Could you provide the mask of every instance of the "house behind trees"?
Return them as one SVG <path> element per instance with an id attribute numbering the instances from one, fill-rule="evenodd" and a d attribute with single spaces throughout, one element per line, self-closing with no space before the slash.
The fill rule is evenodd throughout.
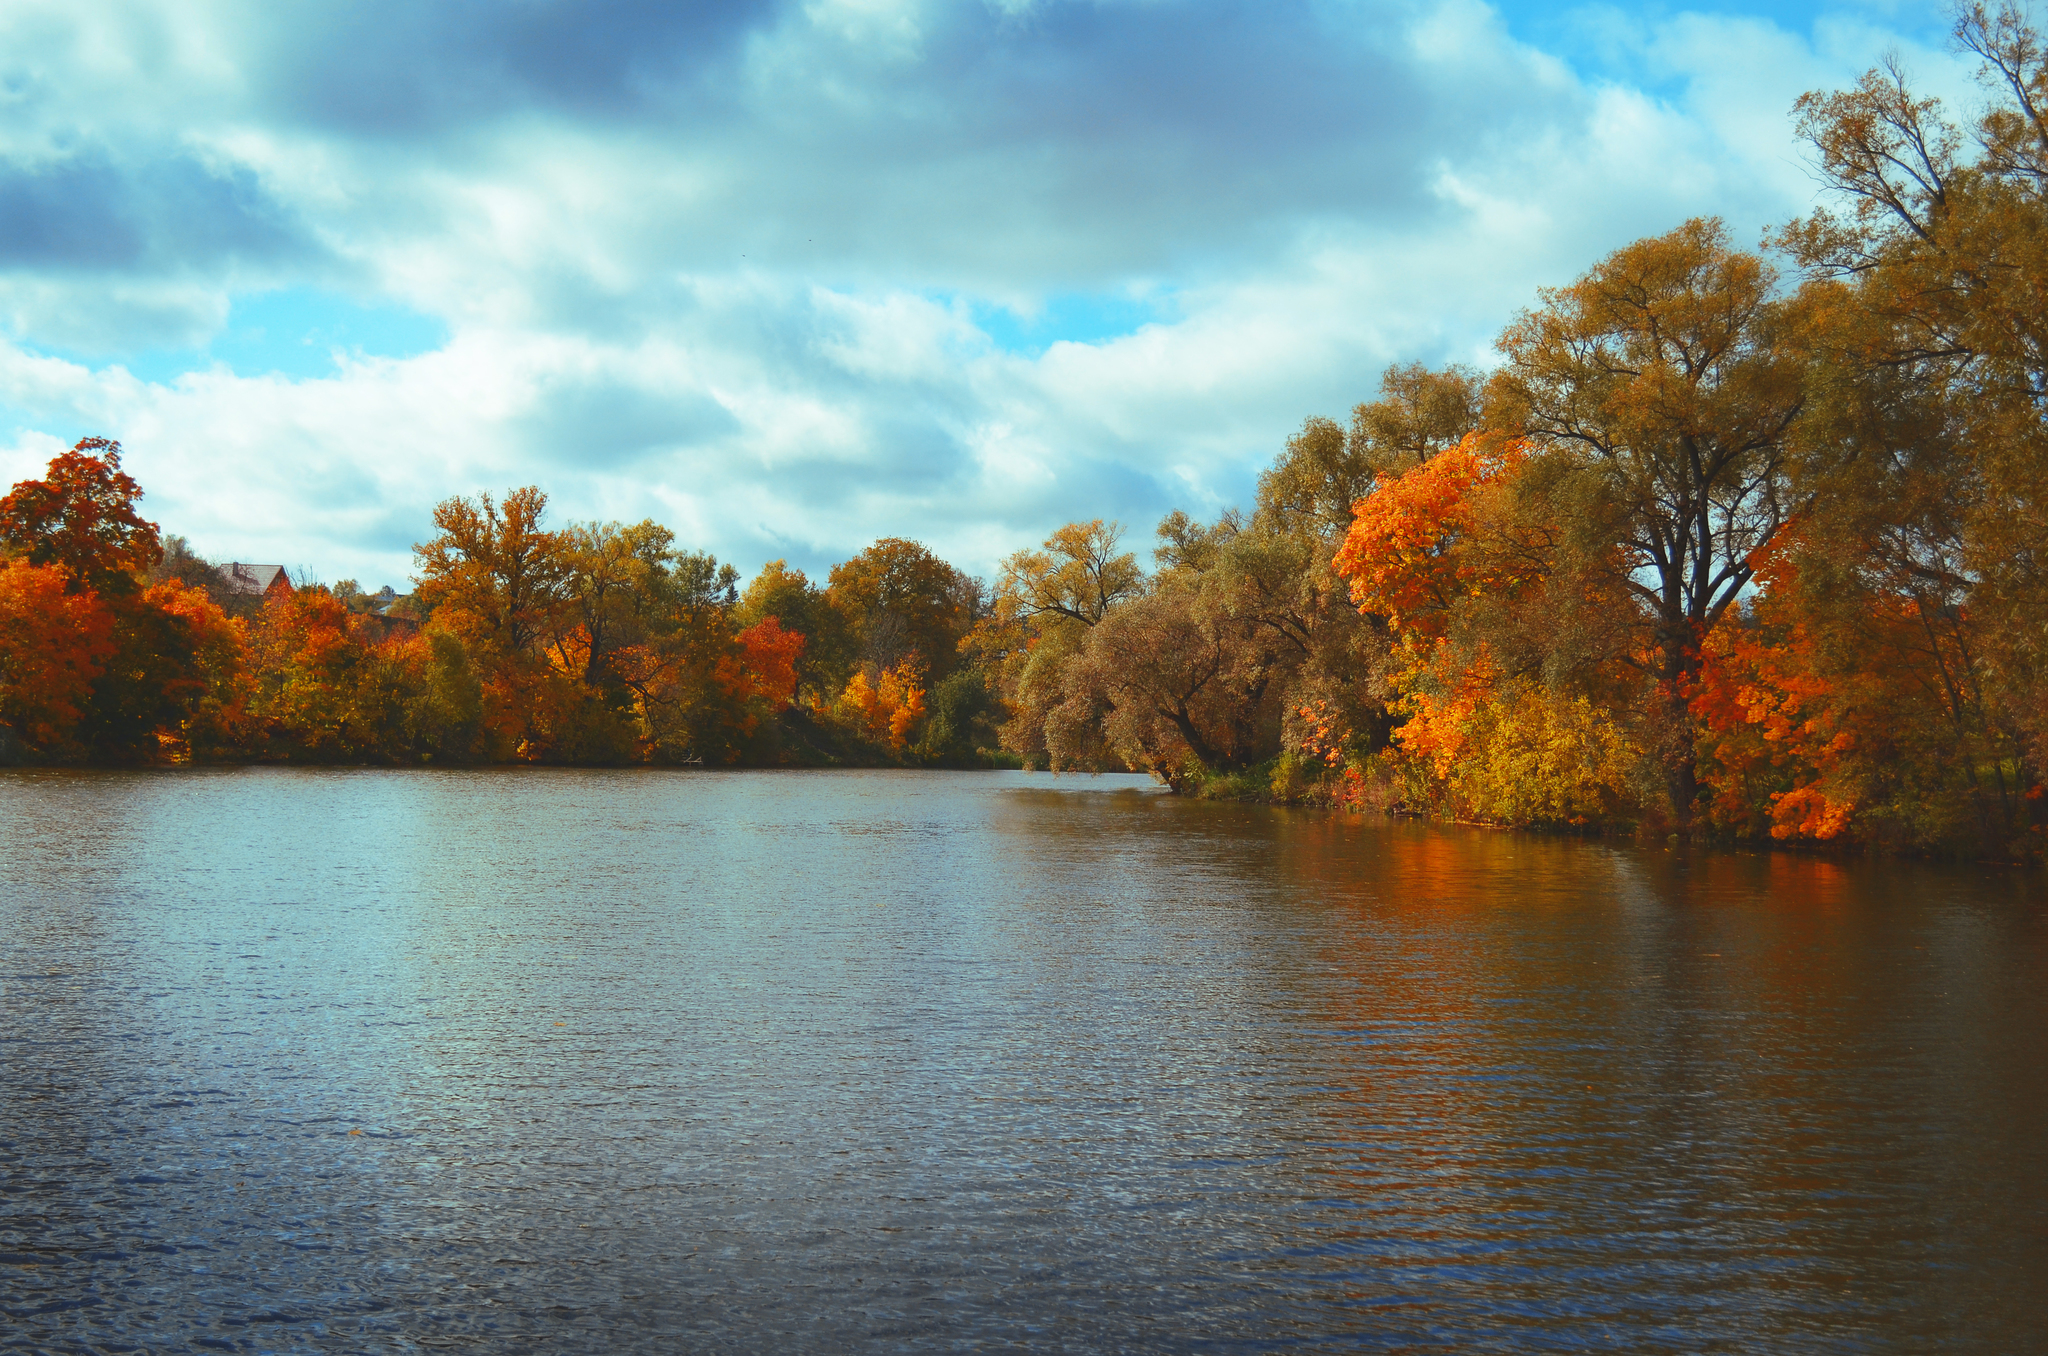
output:
<path id="1" fill-rule="evenodd" d="M 279 593 L 290 595 L 294 590 L 284 566 L 272 564 L 251 564 L 239 562 L 229 562 L 218 565 L 216 569 L 229 592 L 235 595 L 265 599 Z"/>

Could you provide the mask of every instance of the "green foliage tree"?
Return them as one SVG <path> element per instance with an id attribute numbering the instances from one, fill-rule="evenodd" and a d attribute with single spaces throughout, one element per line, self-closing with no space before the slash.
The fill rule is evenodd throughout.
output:
<path id="1" fill-rule="evenodd" d="M 945 766 L 973 766 L 981 761 L 982 751 L 996 744 L 1001 705 L 979 669 L 964 665 L 935 686 L 926 699 L 926 724 L 914 751 L 922 761 Z"/>

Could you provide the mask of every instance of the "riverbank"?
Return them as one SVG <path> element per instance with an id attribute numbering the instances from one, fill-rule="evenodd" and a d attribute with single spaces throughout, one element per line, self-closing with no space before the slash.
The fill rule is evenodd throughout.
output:
<path id="1" fill-rule="evenodd" d="M 1190 773 L 1178 792 L 1198 800 L 1304 807 L 1425 824 L 1532 834 L 1548 837 L 1624 841 L 1648 848 L 1697 847 L 1724 851 L 1790 853 L 1834 859 L 1888 858 L 2025 867 L 2041 867 L 2044 855 L 2038 832 L 2001 851 L 1967 843 L 1930 844 L 1903 839 L 1842 833 L 1827 837 L 1733 832 L 1704 818 L 1684 834 L 1675 833 L 1662 809 L 1653 803 L 1648 812 L 1616 819 L 1510 821 L 1446 815 L 1412 798 L 1414 791 L 1384 777 L 1377 786 L 1363 778 L 1346 778 L 1298 756 L 1285 755 L 1251 767 L 1208 774 Z"/>

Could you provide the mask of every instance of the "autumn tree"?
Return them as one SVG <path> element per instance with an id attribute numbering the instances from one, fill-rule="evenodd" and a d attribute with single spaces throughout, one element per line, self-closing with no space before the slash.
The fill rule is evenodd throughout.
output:
<path id="1" fill-rule="evenodd" d="M 438 535 L 413 549 L 419 566 L 418 597 L 437 613 L 445 608 L 479 648 L 500 661 L 530 654 L 550 630 L 567 600 L 572 570 L 572 542 L 566 534 L 542 528 L 548 498 L 537 486 L 509 491 L 500 506 L 489 494 L 446 499 L 435 507 L 432 518 Z"/>
<path id="2" fill-rule="evenodd" d="M 985 675 L 979 696 L 970 686 L 940 684 L 947 730 L 951 731 L 994 709 L 990 699 L 999 695 L 1010 708 L 1002 741 L 1033 765 L 1052 759 L 1044 738 L 1048 713 L 1068 700 L 1068 671 L 1085 649 L 1087 633 L 1117 606 L 1142 594 L 1146 581 L 1133 553 L 1119 552 L 1122 526 L 1099 519 L 1066 524 L 1046 538 L 1040 550 L 1022 549 L 1004 560 L 989 610 L 967 642 Z M 1068 747 L 1064 761 L 1074 763 L 1075 749 Z M 1082 762 L 1093 764 L 1102 755 L 1091 755 Z"/>
<path id="3" fill-rule="evenodd" d="M 1389 638 L 1382 688 L 1396 724 L 1391 732 L 1393 797 L 1408 808 L 1508 823 L 1581 823 L 1626 812 L 1640 752 L 1630 733 L 1641 684 L 1630 682 L 1632 600 L 1616 586 L 1613 568 L 1576 568 L 1560 521 L 1584 505 L 1558 493 L 1569 484 L 1572 468 L 1555 460 L 1531 459 L 1523 443 L 1474 435 L 1401 473 L 1385 477 L 1362 503 L 1335 562 L 1361 612 L 1378 620 Z M 1314 732 L 1321 749 L 1332 754 L 1326 720 Z M 1331 764 L 1360 772 L 1356 752 Z"/>
<path id="4" fill-rule="evenodd" d="M 1243 769 L 1278 750 L 1278 714 L 1271 697 L 1272 672 L 1249 627 L 1214 594 L 1197 584 L 1160 587 L 1112 611 L 1088 634 L 1086 650 L 1067 681 L 1067 700 L 1048 714 L 1045 739 L 1058 760 L 1085 767 L 1105 750 L 1132 766 L 1145 768 L 1179 789 L 1195 789 L 1207 776 Z"/>
<path id="5" fill-rule="evenodd" d="M 119 443 L 88 437 L 51 461 L 43 478 L 19 481 L 0 502 L 0 720 L 31 753 L 80 752 L 93 735 L 95 695 L 103 699 L 120 686 L 120 675 L 103 684 L 109 663 L 125 648 L 116 629 L 126 632 L 109 603 L 133 600 L 140 588 L 139 576 L 160 558 L 157 529 L 135 511 L 143 491 L 122 469 Z"/>
<path id="6" fill-rule="evenodd" d="M 1594 473 L 1604 499 L 1588 516 L 1613 530 L 1612 578 L 1643 609 L 1643 661 L 1662 687 L 1660 750 L 1670 815 L 1682 833 L 1689 827 L 1697 792 L 1696 747 L 1685 696 L 1699 671 L 1701 642 L 1723 619 L 1752 577 L 1754 559 L 1798 506 L 1790 476 L 1791 432 L 1805 396 L 1794 330 L 1798 313 L 1775 300 L 1773 271 L 1758 257 L 1732 249 L 1718 221 L 1692 220 L 1668 234 L 1619 249 L 1570 286 L 1542 293 L 1544 306 L 1517 319 L 1500 340 L 1506 363 L 1489 390 L 1489 423 L 1525 438 L 1536 451 Z"/>
<path id="7" fill-rule="evenodd" d="M 817 703 L 828 702 L 844 687 L 855 661 L 857 645 L 850 622 L 804 572 L 779 559 L 766 563 L 741 595 L 735 619 L 743 626 L 753 626 L 773 617 L 783 631 L 805 637 L 797 672 L 798 687 Z"/>
<path id="8" fill-rule="evenodd" d="M 1278 530 L 1311 533 L 1327 539 L 1341 538 L 1350 525 L 1353 506 L 1368 493 L 1379 478 L 1396 475 L 1454 445 L 1479 426 L 1482 384 L 1477 372 L 1457 364 L 1434 371 L 1418 363 L 1389 367 L 1381 378 L 1379 399 L 1354 406 L 1348 429 L 1327 418 L 1311 417 L 1289 441 L 1274 465 L 1260 475 L 1258 493 L 1259 513 Z"/>
<path id="9" fill-rule="evenodd" d="M 77 734 L 98 762 L 149 762 L 184 754 L 190 743 L 195 719 L 211 728 L 223 705 L 233 705 L 242 658 L 240 632 L 204 591 L 166 580 L 136 594 L 110 600 L 115 650 L 98 678 Z M 217 731 L 200 737 L 218 742 Z"/>
<path id="10" fill-rule="evenodd" d="M 246 705 L 250 689 L 245 625 L 225 611 L 211 588 L 166 578 L 149 584 L 140 601 L 152 613 L 163 618 L 175 664 L 157 659 L 153 677 L 163 698 L 152 733 L 159 747 L 153 753 L 181 760 L 233 757 L 239 752 L 244 737 Z"/>
<path id="11" fill-rule="evenodd" d="M 16 752 L 52 758 L 77 748 L 73 734 L 90 700 L 94 683 L 115 651 L 112 614 L 93 592 L 70 590 L 72 577 L 60 567 L 18 559 L 0 561 L 0 746 L 11 742 L 22 747 Z M 13 761 L 6 748 L 0 747 L 0 762 Z"/>
<path id="12" fill-rule="evenodd" d="M 1144 578 L 1133 554 L 1116 550 L 1122 537 L 1121 525 L 1097 519 L 1084 523 L 1070 523 L 1054 532 L 1038 550 L 1019 550 L 1004 561 L 996 590 L 997 596 L 1012 599 L 1021 615 L 1032 618 L 1063 618 L 1089 627 L 1098 623 L 1114 605 L 1141 592 Z"/>
<path id="13" fill-rule="evenodd" d="M 395 729 L 401 718 L 402 702 L 379 664 L 375 644 L 365 635 L 363 622 L 326 588 L 310 587 L 267 599 L 253 631 L 251 650 L 257 676 L 252 714 L 274 726 L 273 740 L 294 755 L 324 760 L 387 756 L 399 742 Z"/>
<path id="14" fill-rule="evenodd" d="M 1044 747 L 1053 766 L 1096 766 L 1112 760 L 1148 769 L 1179 788 L 1194 789 L 1215 775 L 1241 771 L 1280 751 L 1280 697 L 1297 648 L 1242 575 L 1243 519 L 1233 513 L 1208 526 L 1177 512 L 1161 522 L 1154 558 L 1158 568 L 1147 588 L 1107 609 L 1096 623 L 1075 637 L 1074 653 L 1061 664 L 1057 704 L 1041 698 Z"/>
<path id="15" fill-rule="evenodd" d="M 1435 370 L 1414 363 L 1389 367 L 1381 376 L 1378 399 L 1354 406 L 1348 427 L 1326 418 L 1310 418 L 1260 479 L 1254 511 L 1233 530 L 1226 559 L 1241 600 L 1282 643 L 1276 656 L 1287 670 L 1283 683 L 1287 746 L 1293 750 L 1308 736 L 1356 761 L 1384 744 L 1393 725 L 1386 676 L 1390 640 L 1384 619 L 1356 611 L 1335 561 L 1358 504 L 1378 487 L 1458 444 L 1479 424 L 1482 386 L 1479 373 L 1457 364 Z"/>
<path id="16" fill-rule="evenodd" d="M 437 625 L 468 644 L 484 670 L 485 726 L 497 755 L 532 760 L 616 762 L 645 757 L 694 758 L 705 746 L 728 750 L 732 731 L 748 726 L 747 700 L 728 675 L 746 649 L 736 634 L 737 572 L 708 554 L 676 548 L 672 532 L 657 524 L 581 523 L 556 532 L 542 526 L 546 496 L 531 487 L 508 494 L 501 507 L 488 496 L 446 500 L 434 513 L 440 535 L 415 549 L 421 564 L 419 594 Z"/>
<path id="17" fill-rule="evenodd" d="M 899 538 L 884 538 L 830 570 L 827 600 L 844 616 L 858 644 L 862 661 L 880 670 L 895 669 L 905 658 L 916 655 L 929 679 L 941 679 L 957 665 L 959 642 L 974 622 L 981 603 L 980 585 L 920 544 Z"/>
<path id="18" fill-rule="evenodd" d="M 1145 580 L 1132 556 L 1114 554 L 1115 536 L 1099 522 L 1071 524 L 1047 540 L 1045 550 L 1021 552 L 1007 560 L 990 620 L 975 634 L 971 647 L 1001 659 L 992 666 L 1010 710 L 1003 745 L 1031 762 L 1057 767 L 1143 766 L 1188 789 L 1280 756 L 1289 700 L 1310 701 L 1307 685 L 1343 696 L 1356 687 L 1359 623 L 1329 565 L 1330 541 L 1276 514 L 1245 516 L 1233 511 L 1206 525 L 1177 510 L 1160 522 L 1153 579 Z M 1007 641 L 999 634 L 1006 623 L 1019 633 Z"/>
<path id="19" fill-rule="evenodd" d="M 51 461 L 43 479 L 18 482 L 0 503 L 0 551 L 25 558 L 29 563 L 64 569 L 72 591 L 90 590 L 109 598 L 136 593 L 142 576 L 161 556 L 157 526 L 142 519 L 134 508 L 143 495 L 139 485 L 121 469 L 120 443 L 90 436 Z"/>
<path id="20" fill-rule="evenodd" d="M 924 677 L 914 656 L 905 656 L 895 667 L 880 669 L 872 681 L 865 670 L 855 672 L 830 711 L 835 720 L 869 742 L 901 754 L 926 714 Z"/>
<path id="21" fill-rule="evenodd" d="M 1971 705 L 1972 659 L 1968 626 L 1932 625 L 1909 594 L 1843 569 L 1845 559 L 1836 546 L 1814 543 L 1803 528 L 1787 535 L 1759 564 L 1759 590 L 1742 625 L 1723 626 L 1710 638 L 1693 707 L 1702 730 L 1702 774 L 1716 825 L 1746 836 L 1822 840 L 1850 838 L 1894 848 L 1961 847 L 1971 842 L 1995 855 L 2008 849 L 2007 831 L 1985 835 L 1984 745 L 1954 724 L 1956 707 Z"/>
<path id="22" fill-rule="evenodd" d="M 785 711 L 796 695 L 800 662 L 807 640 L 802 634 L 784 629 L 778 619 L 769 616 L 739 631 L 736 636 L 737 647 L 728 664 L 726 681 L 742 701 L 756 704 L 748 718 L 750 722 Z"/>
<path id="23" fill-rule="evenodd" d="M 43 703 L 43 711 L 75 710 L 63 740 L 81 755 L 105 761 L 152 761 L 185 750 L 201 715 L 231 701 L 240 659 L 236 636 L 223 613 L 202 591 L 167 578 L 148 584 L 146 576 L 162 557 L 157 528 L 136 512 L 142 488 L 122 470 L 119 444 L 90 437 L 51 461 L 43 479 L 19 482 L 0 503 L 0 550 L 20 564 L 58 572 L 68 595 L 91 598 L 107 619 L 103 657 L 97 621 L 77 620 L 87 651 L 66 647 L 73 658 L 90 651 L 97 669 L 84 702 Z M 42 663 L 25 655 L 6 659 L 17 672 Z M 17 602 L 30 597 L 29 577 L 16 576 Z M 73 676 L 88 666 L 67 662 L 61 667 Z"/>
<path id="24" fill-rule="evenodd" d="M 476 754 L 484 713 L 484 691 L 460 639 L 440 627 L 390 632 L 325 587 L 312 586 L 267 598 L 249 632 L 251 747 L 259 756 L 290 761 L 417 763 L 470 761 Z"/>
<path id="25" fill-rule="evenodd" d="M 574 609 L 575 542 L 571 534 L 543 527 L 547 496 L 535 486 L 509 491 L 501 505 L 487 494 L 446 499 L 433 510 L 438 535 L 413 549 L 419 566 L 415 592 L 436 625 L 459 638 L 482 672 L 485 741 L 492 756 L 525 760 L 617 761 L 626 756 L 630 739 L 619 716 L 585 681 L 589 657 L 550 647 Z"/>
<path id="26" fill-rule="evenodd" d="M 2038 821 L 2040 803 L 2021 800 L 2048 768 L 2048 421 L 2041 399 L 2048 377 L 2048 58 L 2038 33 L 2018 6 L 1960 8 L 1954 34 L 1959 48 L 1977 57 L 1989 97 L 1973 128 L 1954 123 L 1937 99 L 1917 97 L 1896 60 L 1868 73 L 1851 90 L 1809 93 L 1798 104 L 1799 126 L 1841 211 L 1819 211 L 1787 228 L 1783 241 L 1833 303 L 1822 356 L 1831 388 L 1840 394 L 1830 433 L 1846 455 L 1821 490 L 1857 529 L 1813 536 L 1813 547 L 1877 593 L 1902 598 L 1923 621 L 1922 665 L 1943 690 L 1950 765 L 1973 800 L 1986 848 Z M 1937 647 L 1955 658 L 1936 666 Z"/>
<path id="27" fill-rule="evenodd" d="M 749 643 L 738 626 L 738 570 L 703 551 L 668 551 L 663 568 L 647 576 L 640 593 L 644 604 L 639 623 L 644 639 L 617 652 L 612 669 L 631 692 L 647 755 L 669 761 L 711 758 L 722 762 L 738 756 L 740 744 L 759 722 L 759 711 L 748 703 L 762 682 L 779 689 L 781 679 L 758 674 L 741 680 Z M 801 648 L 800 640 L 788 652 L 785 661 L 793 667 Z M 778 670 L 785 659 L 763 659 Z"/>
<path id="28" fill-rule="evenodd" d="M 670 601 L 670 574 L 677 561 L 673 533 L 648 519 L 630 526 L 612 522 L 575 524 L 563 534 L 566 575 L 562 588 L 569 605 L 553 612 L 552 643 L 563 665 L 581 669 L 584 681 L 600 688 L 606 685 L 608 656 L 628 645 L 643 644 L 660 629 Z"/>

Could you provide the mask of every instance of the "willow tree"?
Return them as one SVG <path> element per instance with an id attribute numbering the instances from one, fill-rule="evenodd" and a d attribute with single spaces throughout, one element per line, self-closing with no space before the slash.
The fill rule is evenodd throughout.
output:
<path id="1" fill-rule="evenodd" d="M 1117 551 L 1123 532 L 1121 524 L 1100 519 L 1066 524 L 1047 538 L 1041 550 L 1020 550 L 1004 560 L 997 588 L 997 597 L 1012 600 L 1021 615 L 1032 618 L 1062 618 L 1093 627 L 1114 605 L 1143 591 L 1143 575 L 1132 553 Z"/>
<path id="2" fill-rule="evenodd" d="M 1217 555 L 1234 583 L 1238 609 L 1251 613 L 1279 640 L 1288 675 L 1284 705 L 1290 746 L 1301 747 L 1313 723 L 1318 741 L 1344 746 L 1361 757 L 1384 745 L 1394 722 L 1385 681 L 1390 640 L 1385 618 L 1362 614 L 1350 603 L 1348 583 L 1334 567 L 1334 557 L 1351 526 L 1357 506 L 1374 490 L 1459 443 L 1480 421 L 1483 380 L 1474 370 L 1453 364 L 1437 370 L 1414 363 L 1387 367 L 1379 383 L 1379 399 L 1354 406 L 1348 428 L 1323 416 L 1307 419 L 1259 481 L 1255 512 Z"/>
<path id="3" fill-rule="evenodd" d="M 1896 60 L 1869 72 L 1850 89 L 1808 94 L 1797 105 L 1798 124 L 1835 203 L 1789 226 L 1781 241 L 1814 278 L 1809 291 L 1832 295 L 1819 330 L 1818 432 L 1835 448 L 1808 565 L 1828 569 L 1830 587 L 1814 590 L 1839 607 L 1844 596 L 1885 595 L 1913 616 L 1922 635 L 1918 665 L 1940 711 L 1941 757 L 1972 798 L 1987 848 L 1996 851 L 2033 816 L 2020 793 L 2048 767 L 2048 48 L 2020 8 L 1979 4 L 1957 11 L 1956 46 L 1977 57 L 1989 98 L 1973 126 L 1958 125 L 1935 99 L 1918 96 Z"/>
<path id="4" fill-rule="evenodd" d="M 1134 554 L 1120 551 L 1122 525 L 1096 519 L 1066 524 L 1046 538 L 1041 549 L 1017 551 L 1004 560 L 989 611 L 969 641 L 997 696 L 1010 711 L 1001 734 L 1005 746 L 1031 763 L 1058 766 L 1115 766 L 1115 759 L 1100 738 L 1099 721 L 1079 720 L 1069 702 L 1072 677 L 1093 628 L 1122 604 L 1142 595 L 1147 584 Z M 1053 721 L 1052 712 L 1065 707 L 1065 714 Z M 1048 720 L 1055 726 L 1048 744 Z"/>
<path id="5" fill-rule="evenodd" d="M 1543 291 L 1541 308 L 1521 315 L 1500 340 L 1506 362 L 1489 392 L 1489 420 L 1495 428 L 1525 437 L 1536 451 L 1575 466 L 1596 486 L 1601 510 L 1587 522 L 1586 560 L 1609 571 L 1640 607 L 1643 631 L 1636 662 L 1657 680 L 1652 722 L 1675 828 L 1688 832 L 1697 790 L 1695 738 L 1686 698 L 1701 665 L 1701 642 L 1724 618 L 1752 577 L 1755 555 L 1785 524 L 1793 509 L 1790 434 L 1803 402 L 1801 360 L 1787 339 L 1793 314 L 1774 294 L 1776 277 L 1762 259 L 1731 248 L 1720 221 L 1695 219 L 1668 233 L 1619 249 L 1568 288 Z"/>
<path id="6" fill-rule="evenodd" d="M 1414 363 L 1389 367 L 1381 376 L 1379 400 L 1355 405 L 1348 429 L 1325 417 L 1309 417 L 1273 465 L 1259 477 L 1257 517 L 1261 526 L 1284 532 L 1317 535 L 1333 546 L 1350 527 L 1354 507 L 1382 478 L 1397 475 L 1455 444 L 1479 425 L 1482 381 L 1475 371 L 1455 364 L 1436 371 Z"/>

